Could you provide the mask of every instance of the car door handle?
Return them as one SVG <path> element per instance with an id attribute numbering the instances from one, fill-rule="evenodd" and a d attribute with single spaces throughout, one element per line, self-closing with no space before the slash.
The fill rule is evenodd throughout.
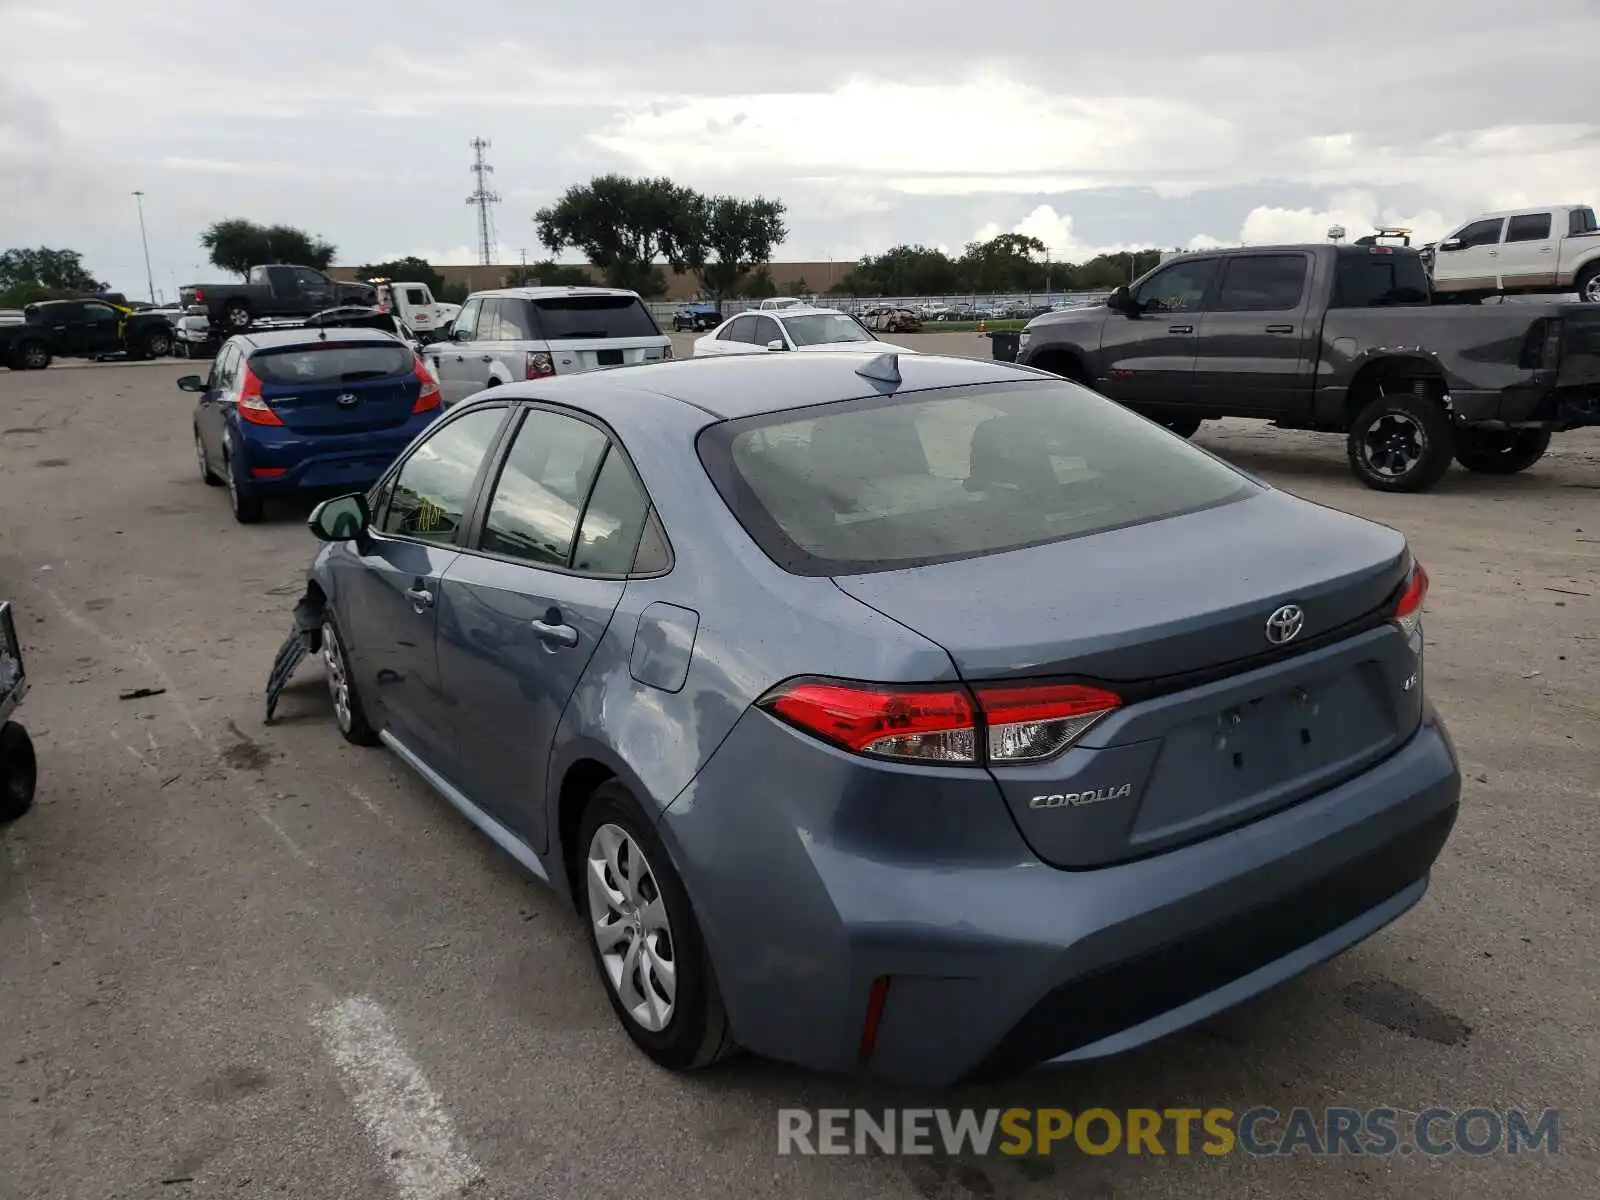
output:
<path id="1" fill-rule="evenodd" d="M 1169 333 L 1178 334 L 1193 334 L 1193 326 L 1189 325 L 1169 326 Z"/>
<path id="2" fill-rule="evenodd" d="M 1493 257 L 1497 257 L 1499 252 L 1495 250 L 1491 250 L 1488 252 L 1488 256 Z"/>
<path id="3" fill-rule="evenodd" d="M 1541 254 L 1552 254 L 1552 248 L 1548 247 L 1543 247 L 1540 251 Z"/>
<path id="4" fill-rule="evenodd" d="M 529 623 L 537 637 L 544 641 L 567 647 L 575 647 L 579 640 L 579 632 L 573 627 L 566 624 L 554 624 L 536 619 Z"/>
<path id="5" fill-rule="evenodd" d="M 424 610 L 433 606 L 435 597 L 431 591 L 418 584 L 407 590 L 406 594 L 411 601 L 414 610 L 420 614 Z"/>
<path id="6" fill-rule="evenodd" d="M 1290 334 L 1294 332 L 1294 326 L 1287 324 L 1280 324 L 1266 326 L 1266 331 L 1270 334 Z"/>

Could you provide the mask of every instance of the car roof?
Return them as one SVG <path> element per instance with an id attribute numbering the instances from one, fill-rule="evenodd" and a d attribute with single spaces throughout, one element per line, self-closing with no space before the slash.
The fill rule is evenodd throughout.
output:
<path id="1" fill-rule="evenodd" d="M 828 315 L 846 315 L 840 309 L 808 306 L 798 306 L 777 310 L 770 310 L 768 315 L 776 315 L 777 319 L 783 320 L 793 316 L 799 316 L 823 314 Z"/>
<path id="2" fill-rule="evenodd" d="M 523 286 L 481 290 L 474 292 L 467 298 L 510 297 L 534 300 L 556 297 L 606 296 L 621 297 L 639 297 L 636 292 L 627 289 L 585 286 Z"/>
<path id="3" fill-rule="evenodd" d="M 237 340 L 246 343 L 254 349 L 268 349 L 322 341 L 336 341 L 340 343 L 361 342 L 385 342 L 398 345 L 398 340 L 392 332 L 364 327 L 330 325 L 324 326 L 260 331 L 236 335 Z"/>
<path id="4" fill-rule="evenodd" d="M 865 351 L 763 356 L 736 356 L 677 360 L 562 376 L 501 386 L 485 397 L 502 399 L 521 397 L 577 406 L 607 420 L 614 414 L 637 412 L 641 395 L 682 402 L 716 419 L 734 419 L 882 394 L 881 385 L 856 373 L 858 368 L 884 354 Z M 1060 381 L 1047 372 L 991 360 L 907 352 L 898 356 L 902 393 L 987 383 Z"/>

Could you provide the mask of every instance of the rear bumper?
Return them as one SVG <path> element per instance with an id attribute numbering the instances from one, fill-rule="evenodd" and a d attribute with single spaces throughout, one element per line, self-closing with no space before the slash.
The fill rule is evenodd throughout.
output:
<path id="1" fill-rule="evenodd" d="M 1557 383 L 1554 372 L 1539 372 L 1529 382 L 1501 390 L 1453 390 L 1450 397 L 1453 413 L 1464 422 L 1489 426 L 1541 426 L 1561 430 L 1600 424 L 1600 383 L 1562 386 Z"/>
<path id="2" fill-rule="evenodd" d="M 700 914 L 736 1040 L 758 1053 L 830 1071 L 858 1071 L 890 1081 L 935 1085 L 1120 1052 L 1188 1026 L 1260 993 L 1370 936 L 1419 901 L 1455 818 L 1461 785 L 1456 756 L 1445 729 L 1430 709 L 1418 733 L 1397 752 L 1351 781 L 1246 826 L 1163 854 L 1100 870 L 1063 871 L 1042 864 L 1025 849 L 996 791 L 991 813 L 980 792 L 946 790 L 927 771 L 892 777 L 822 749 L 760 714 L 747 714 L 690 787 L 664 814 L 659 828 Z M 862 1063 L 859 1043 L 874 979 L 891 979 L 873 1053 Z"/>
<path id="3" fill-rule="evenodd" d="M 241 494 L 269 495 L 300 491 L 359 491 L 371 486 L 417 435 L 427 428 L 440 409 L 413 417 L 404 425 L 391 430 L 342 435 L 307 435 L 273 427 L 251 427 L 248 436 L 235 436 L 231 446 L 233 464 Z M 259 476 L 258 471 L 283 473 Z"/>

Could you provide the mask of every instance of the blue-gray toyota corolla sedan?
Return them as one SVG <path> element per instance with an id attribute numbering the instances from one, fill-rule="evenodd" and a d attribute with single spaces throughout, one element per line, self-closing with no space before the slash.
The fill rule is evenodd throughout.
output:
<path id="1" fill-rule="evenodd" d="M 1361 942 L 1419 901 L 1458 811 L 1459 766 L 1444 727 L 1425 698 L 1421 612 L 1428 579 L 1398 532 L 1278 492 L 1083 387 L 1015 365 L 932 356 L 835 354 L 690 361 L 514 384 L 482 393 L 432 424 L 368 495 L 325 502 L 311 520 L 325 544 L 310 573 L 311 641 L 321 651 L 340 727 L 350 741 L 385 744 L 528 869 L 570 897 L 585 919 L 600 978 L 622 1025 L 647 1056 L 672 1069 L 703 1066 L 737 1046 L 802 1065 L 935 1084 L 1117 1053 L 1203 1019 Z"/>

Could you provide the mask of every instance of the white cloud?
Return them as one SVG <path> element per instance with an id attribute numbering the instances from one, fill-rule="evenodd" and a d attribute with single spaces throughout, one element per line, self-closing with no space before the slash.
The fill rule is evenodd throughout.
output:
<path id="1" fill-rule="evenodd" d="M 1452 218 L 1433 210 L 1405 213 L 1381 204 L 1375 196 L 1362 193 L 1348 193 L 1333 198 L 1328 208 L 1321 210 L 1258 206 L 1246 216 L 1238 237 L 1239 242 L 1256 245 L 1323 241 L 1332 226 L 1343 225 L 1351 239 L 1370 233 L 1379 226 L 1410 228 L 1417 244 L 1435 240 L 1445 232 Z M 1462 212 L 1457 217 L 1464 218 L 1473 214 Z"/>
<path id="2" fill-rule="evenodd" d="M 1005 233 L 1013 233 L 1035 238 L 1044 244 L 1051 259 L 1058 262 L 1083 262 L 1101 255 L 1127 250 L 1147 248 L 1148 243 L 1095 245 L 1083 241 L 1075 231 L 1073 215 L 1059 212 L 1050 204 L 1041 204 L 1013 224 L 1005 226 L 997 222 L 988 222 L 974 233 L 973 240 L 983 242 Z"/>

